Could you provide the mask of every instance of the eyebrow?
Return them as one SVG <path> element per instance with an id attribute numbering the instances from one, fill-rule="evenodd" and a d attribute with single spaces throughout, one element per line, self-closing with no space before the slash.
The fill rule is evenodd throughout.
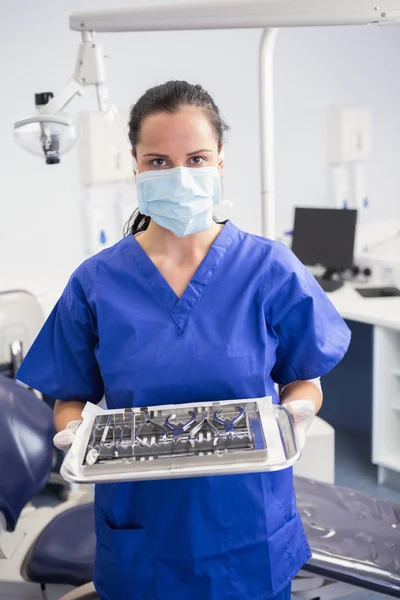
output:
<path id="1" fill-rule="evenodd" d="M 149 153 L 142 155 L 145 157 L 152 157 L 150 156 L 166 159 L 171 158 L 167 155 L 158 153 Z M 202 153 L 206 152 L 209 153 L 213 151 L 210 149 L 201 149 L 194 152 L 187 153 L 187 156 L 193 156 Z"/>

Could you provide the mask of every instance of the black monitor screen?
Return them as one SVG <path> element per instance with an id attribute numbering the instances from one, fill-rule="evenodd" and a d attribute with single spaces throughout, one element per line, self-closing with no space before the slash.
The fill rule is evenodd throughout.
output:
<path id="1" fill-rule="evenodd" d="M 321 265 L 329 269 L 339 270 L 351 268 L 353 264 L 353 258 L 356 226 L 357 210 L 312 208 L 296 208 L 295 211 L 292 251 L 306 266 Z"/>

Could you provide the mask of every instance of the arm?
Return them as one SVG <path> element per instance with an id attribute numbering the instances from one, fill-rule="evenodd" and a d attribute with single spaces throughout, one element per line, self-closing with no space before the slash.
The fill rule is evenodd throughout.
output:
<path id="1" fill-rule="evenodd" d="M 300 451 L 304 446 L 307 432 L 313 420 L 316 413 L 320 410 L 322 403 L 322 392 L 319 378 L 314 380 L 300 381 L 294 382 L 283 387 L 280 394 L 281 403 L 290 413 L 293 419 L 300 447 Z"/>
<path id="2" fill-rule="evenodd" d="M 57 400 L 54 407 L 54 422 L 56 429 L 58 432 L 54 437 L 54 445 L 58 448 L 66 452 L 72 444 L 74 440 L 75 434 L 82 420 L 81 413 L 86 403 L 77 401 L 68 401 L 68 402 Z"/>
<path id="3" fill-rule="evenodd" d="M 85 402 L 73 401 L 65 402 L 57 400 L 54 407 L 54 423 L 57 431 L 61 431 L 65 429 L 70 422 L 82 420 L 81 414 L 85 405 Z"/>
<path id="4" fill-rule="evenodd" d="M 89 305 L 80 280 L 82 276 L 91 285 L 91 281 L 81 266 L 71 277 L 62 295 L 52 311 L 27 354 L 17 374 L 17 379 L 53 398 L 57 398 L 54 408 L 54 424 L 57 432 L 53 442 L 58 448 L 67 449 L 73 441 L 74 434 L 82 420 L 81 413 L 87 401 L 96 404 L 100 402 L 104 394 L 104 385 L 95 354 L 95 350 L 98 339 L 95 317 Z"/>
<path id="5" fill-rule="evenodd" d="M 315 409 L 315 414 L 318 413 L 322 405 L 322 394 L 319 388 L 315 384 L 310 381 L 296 381 L 284 387 L 280 397 L 282 406 L 294 400 L 300 400 L 307 399 L 313 402 Z"/>

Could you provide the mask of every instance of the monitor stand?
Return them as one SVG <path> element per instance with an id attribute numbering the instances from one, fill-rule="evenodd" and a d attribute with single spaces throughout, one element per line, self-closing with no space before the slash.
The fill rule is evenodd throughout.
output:
<path id="1" fill-rule="evenodd" d="M 333 292 L 339 289 L 343 286 L 343 282 L 340 280 L 336 280 L 332 277 L 338 272 L 334 269 L 327 269 L 323 276 L 316 278 L 323 290 L 327 293 Z"/>

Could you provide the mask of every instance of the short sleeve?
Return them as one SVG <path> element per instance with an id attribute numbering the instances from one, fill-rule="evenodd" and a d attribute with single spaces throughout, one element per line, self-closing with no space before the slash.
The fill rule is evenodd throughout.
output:
<path id="1" fill-rule="evenodd" d="M 85 402 L 100 403 L 104 393 L 103 383 L 95 355 L 95 349 L 98 342 L 94 316 L 87 302 L 83 289 L 76 277 L 73 275 L 62 295 L 35 340 L 16 375 L 17 379 L 48 396 L 64 401 L 75 400 Z"/>
<path id="2" fill-rule="evenodd" d="M 350 331 L 324 291 L 312 275 L 292 253 L 286 255 L 285 273 L 281 278 L 282 284 L 271 304 L 268 317 L 278 342 L 276 353 L 276 361 L 271 374 L 274 381 L 279 384 L 284 385 L 297 380 L 308 380 L 325 375 L 339 363 L 347 351 L 351 337 Z"/>

